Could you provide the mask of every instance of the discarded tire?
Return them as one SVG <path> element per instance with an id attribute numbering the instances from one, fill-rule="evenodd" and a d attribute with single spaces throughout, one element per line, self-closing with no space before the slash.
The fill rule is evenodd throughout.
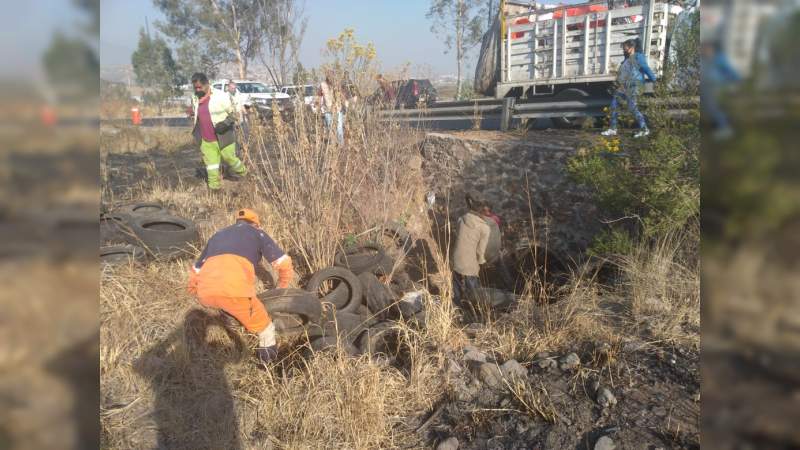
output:
<path id="1" fill-rule="evenodd" d="M 398 339 L 398 330 L 393 323 L 384 321 L 378 323 L 361 334 L 357 341 L 357 347 L 361 353 L 369 355 L 384 354 L 388 356 L 394 356 L 397 352 L 399 346 Z"/>
<path id="2" fill-rule="evenodd" d="M 109 213 L 107 214 L 101 214 L 99 223 L 100 239 L 101 245 L 107 243 L 122 244 L 131 242 L 135 237 L 128 223 L 131 221 L 130 216 L 119 213 Z"/>
<path id="3" fill-rule="evenodd" d="M 364 294 L 365 302 L 369 310 L 374 316 L 380 320 L 384 320 L 393 315 L 392 309 L 394 302 L 394 298 L 388 287 L 379 281 L 375 275 L 371 273 L 361 273 L 358 277 L 364 290 Z"/>
<path id="4" fill-rule="evenodd" d="M 275 330 L 278 332 L 285 332 L 285 331 L 297 328 L 302 328 L 304 324 L 304 319 L 298 315 L 294 314 L 286 313 L 275 313 L 270 316 L 275 325 Z"/>
<path id="5" fill-rule="evenodd" d="M 359 352 L 357 347 L 343 339 L 340 339 L 335 336 L 324 336 L 312 340 L 309 345 L 312 352 L 320 352 L 335 351 L 339 345 L 347 356 L 357 356 Z"/>
<path id="6" fill-rule="evenodd" d="M 100 247 L 100 258 L 101 264 L 105 264 L 114 266 L 135 263 L 143 263 L 146 259 L 146 252 L 140 247 L 128 244 L 126 245 L 113 245 Z"/>
<path id="7" fill-rule="evenodd" d="M 360 314 L 356 314 L 344 312 L 337 312 L 319 325 L 309 327 L 308 334 L 310 337 L 331 336 L 339 336 L 348 342 L 352 342 L 366 329 L 368 325 Z"/>
<path id="8" fill-rule="evenodd" d="M 199 240 L 199 234 L 195 224 L 188 220 L 179 217 L 168 215 L 154 215 L 148 216 L 134 217 L 131 223 L 131 229 L 141 243 L 143 247 L 157 255 L 168 258 L 172 258 L 192 255 L 192 244 Z"/>
<path id="9" fill-rule="evenodd" d="M 332 267 L 322 269 L 313 274 L 306 285 L 306 291 L 319 296 L 319 301 L 333 304 L 337 311 L 346 312 L 355 312 L 360 304 L 362 297 L 362 287 L 358 278 L 350 271 L 342 267 Z M 324 287 L 326 282 L 334 283 L 338 282 L 338 285 L 334 285 L 332 290 L 320 296 L 320 290 Z"/>
<path id="10" fill-rule="evenodd" d="M 303 321 L 303 325 L 319 323 L 322 315 L 322 308 L 318 299 L 305 290 L 293 288 L 285 289 L 273 289 L 256 295 L 262 302 L 270 315 L 285 314 L 292 314 L 300 317 Z"/>
<path id="11" fill-rule="evenodd" d="M 133 204 L 124 205 L 116 209 L 115 212 L 132 216 L 150 216 L 160 214 L 166 214 L 168 211 L 163 205 L 157 202 L 138 202 Z"/>
<path id="12" fill-rule="evenodd" d="M 410 252 L 414 244 L 413 239 L 402 224 L 392 221 L 384 224 L 382 228 L 382 234 L 391 239 L 396 246 L 406 254 Z"/>
<path id="13" fill-rule="evenodd" d="M 384 259 L 386 255 L 382 246 L 374 243 L 364 244 L 364 245 L 349 247 L 336 253 L 334 260 L 334 265 L 340 267 L 344 267 L 357 275 L 367 271 L 370 271 L 377 267 Z"/>

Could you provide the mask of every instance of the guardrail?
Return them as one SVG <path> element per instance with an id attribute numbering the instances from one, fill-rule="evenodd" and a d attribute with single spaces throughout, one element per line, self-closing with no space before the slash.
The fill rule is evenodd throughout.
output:
<path id="1" fill-rule="evenodd" d="M 489 99 L 477 101 L 457 102 L 440 102 L 429 108 L 411 109 L 383 110 L 377 112 L 381 120 L 392 120 L 404 122 L 418 122 L 489 119 L 500 119 L 502 130 L 507 130 L 512 119 L 552 118 L 561 117 L 599 117 L 606 114 L 604 108 L 609 106 L 610 99 L 591 98 L 583 100 L 555 101 L 545 101 L 537 99 L 521 100 L 508 98 L 500 100 Z M 668 109 L 668 114 L 673 117 L 682 117 L 699 104 L 699 97 L 676 97 L 665 99 L 643 99 L 641 106 L 644 111 L 651 105 L 665 105 Z"/>

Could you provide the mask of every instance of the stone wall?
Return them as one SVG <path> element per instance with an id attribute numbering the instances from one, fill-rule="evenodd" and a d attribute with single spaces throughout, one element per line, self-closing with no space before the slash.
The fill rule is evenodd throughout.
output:
<path id="1" fill-rule="evenodd" d="M 423 171 L 426 183 L 437 194 L 437 203 L 443 211 L 449 211 L 450 219 L 454 220 L 465 212 L 464 193 L 466 189 L 476 189 L 483 194 L 504 222 L 506 235 L 510 244 L 519 247 L 527 247 L 532 242 L 565 261 L 577 257 L 584 251 L 600 228 L 597 209 L 594 205 L 589 191 L 570 180 L 566 172 L 567 160 L 576 153 L 579 144 L 574 131 L 545 131 L 523 137 L 496 132 L 428 133 L 422 143 Z"/>

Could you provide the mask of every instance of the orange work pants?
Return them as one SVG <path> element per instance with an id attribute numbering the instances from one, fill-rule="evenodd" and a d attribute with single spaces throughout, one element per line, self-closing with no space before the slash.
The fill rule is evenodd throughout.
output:
<path id="1" fill-rule="evenodd" d="M 234 297 L 212 296 L 206 296 L 197 298 L 203 306 L 221 309 L 234 317 L 249 331 L 257 335 L 266 328 L 271 323 L 271 319 L 264 306 L 258 298 L 254 297 Z"/>

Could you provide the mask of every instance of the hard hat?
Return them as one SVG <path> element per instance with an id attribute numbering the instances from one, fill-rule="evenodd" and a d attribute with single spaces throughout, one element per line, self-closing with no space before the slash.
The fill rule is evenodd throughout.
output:
<path id="1" fill-rule="evenodd" d="M 245 220 L 254 224 L 260 226 L 260 221 L 259 217 L 253 210 L 246 208 L 240 210 L 236 213 L 235 220 Z"/>

